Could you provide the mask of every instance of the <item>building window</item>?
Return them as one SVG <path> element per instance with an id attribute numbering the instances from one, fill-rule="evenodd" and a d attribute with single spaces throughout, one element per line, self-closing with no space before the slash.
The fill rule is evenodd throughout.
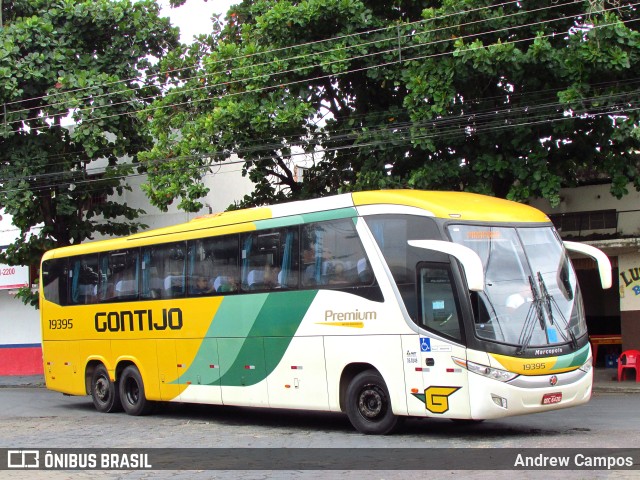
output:
<path id="1" fill-rule="evenodd" d="M 550 219 L 558 230 L 562 232 L 576 232 L 598 230 L 617 229 L 617 214 L 616 210 L 600 210 L 598 211 L 591 211 L 549 215 Z"/>

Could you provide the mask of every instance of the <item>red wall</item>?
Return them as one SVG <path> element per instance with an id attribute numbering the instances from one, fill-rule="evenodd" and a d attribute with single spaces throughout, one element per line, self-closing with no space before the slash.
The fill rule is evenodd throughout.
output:
<path id="1" fill-rule="evenodd" d="M 42 353 L 41 345 L 37 344 L 30 344 L 28 345 L 0 345 L 0 376 L 15 375 L 34 375 L 43 374 Z"/>

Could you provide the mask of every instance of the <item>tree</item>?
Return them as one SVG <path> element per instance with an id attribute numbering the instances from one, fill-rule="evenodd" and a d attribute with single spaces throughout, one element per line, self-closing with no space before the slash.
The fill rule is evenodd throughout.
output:
<path id="1" fill-rule="evenodd" d="M 371 0 L 245 0 L 228 12 L 225 23 L 215 21 L 213 34 L 167 57 L 161 67 L 167 71 L 166 94 L 156 102 L 150 121 L 157 143 L 141 157 L 149 172 L 148 196 L 161 209 L 178 198 L 181 209 L 197 210 L 206 191 L 201 179 L 211 166 L 236 154 L 243 160 L 243 170 L 256 184 L 256 190 L 242 202 L 249 205 L 312 197 L 347 190 L 394 187 L 477 191 L 523 201 L 536 195 L 558 203 L 559 189 L 587 179 L 604 178 L 612 182 L 612 193 L 621 197 L 630 181 L 640 190 L 638 120 L 640 39 L 637 7 L 632 2 L 577 1 L 515 2 L 398 0 L 390 3 Z M 294 164 L 307 165 L 303 183 L 295 178 Z"/>
<path id="2" fill-rule="evenodd" d="M 0 126 L 0 208 L 13 217 L 13 222 L 20 232 L 19 238 L 1 255 L 4 263 L 28 265 L 37 263 L 44 251 L 53 247 L 75 244 L 91 238 L 96 232 L 105 235 L 134 233 L 140 226 L 136 219 L 142 211 L 107 198 L 115 193 L 121 194 L 126 187 L 125 178 L 133 173 L 139 152 L 149 148 L 152 142 L 145 123 L 137 115 L 159 92 L 156 82 L 157 67 L 152 60 L 161 57 L 178 44 L 178 31 L 170 26 L 168 19 L 159 17 L 159 8 L 154 1 L 104 0 L 79 1 L 71 0 L 4 0 L 2 4 L 3 24 L 0 46 L 0 101 L 4 106 Z M 35 300 L 23 291 L 23 299 Z"/>

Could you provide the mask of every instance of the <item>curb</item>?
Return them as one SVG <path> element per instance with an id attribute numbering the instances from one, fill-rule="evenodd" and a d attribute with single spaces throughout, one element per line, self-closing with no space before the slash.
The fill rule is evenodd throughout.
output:
<path id="1" fill-rule="evenodd" d="M 42 388 L 47 387 L 43 375 L 34 375 L 32 376 L 0 376 L 0 388 Z"/>
<path id="2" fill-rule="evenodd" d="M 640 383 L 638 387 L 627 386 L 629 387 L 621 386 L 598 386 L 594 385 L 592 389 L 593 394 L 594 393 L 640 393 Z"/>

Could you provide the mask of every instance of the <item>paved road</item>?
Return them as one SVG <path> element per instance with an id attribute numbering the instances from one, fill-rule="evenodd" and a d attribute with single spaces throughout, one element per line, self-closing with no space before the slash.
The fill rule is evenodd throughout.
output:
<path id="1" fill-rule="evenodd" d="M 340 448 L 345 449 L 380 447 L 429 447 L 479 448 L 571 447 L 584 448 L 627 447 L 640 445 L 640 401 L 637 394 L 596 394 L 589 404 L 578 408 L 487 422 L 470 426 L 443 420 L 410 420 L 398 434 L 385 437 L 365 436 L 355 432 L 344 415 L 292 411 L 184 405 L 164 405 L 151 417 L 131 417 L 124 414 L 100 414 L 95 411 L 89 397 L 69 397 L 40 388 L 0 388 L 0 448 L 68 448 L 91 447 L 107 448 L 126 447 L 228 447 Z M 124 478 L 239 478 L 237 472 L 146 472 L 105 472 L 38 472 L 50 478 L 73 478 L 95 476 Z M 584 475 L 588 472 L 518 472 L 517 478 L 640 478 L 640 472 L 604 472 Z M 424 473 L 400 472 L 356 472 L 324 472 L 322 478 L 427 478 Z M 241 478 L 318 478 L 318 472 L 242 472 Z M 512 479 L 513 472 L 461 472 L 467 478 Z M 33 478 L 35 473 L 2 472 L 10 474 L 10 478 Z M 452 472 L 431 473 L 428 478 L 453 478 Z"/>

